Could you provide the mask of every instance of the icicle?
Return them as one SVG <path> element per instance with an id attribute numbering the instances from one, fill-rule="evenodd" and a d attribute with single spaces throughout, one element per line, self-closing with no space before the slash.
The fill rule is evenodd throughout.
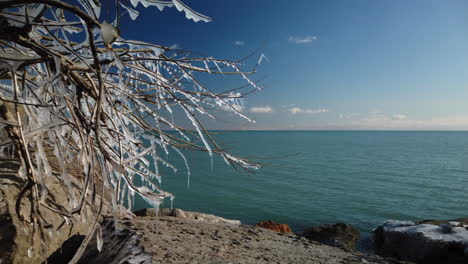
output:
<path id="1" fill-rule="evenodd" d="M 147 195 L 143 193 L 139 193 L 142 198 L 151 206 L 156 209 L 156 217 L 158 216 L 160 205 L 162 201 L 162 199 L 158 197 L 151 198 L 147 196 Z"/>
<path id="2" fill-rule="evenodd" d="M 138 3 L 141 3 L 145 8 L 151 6 L 156 6 L 161 12 L 165 7 L 169 7 L 173 6 L 173 3 L 169 1 L 170 2 L 163 1 L 145 0 L 130 0 L 130 1 L 134 7 L 137 7 Z"/>
<path id="3" fill-rule="evenodd" d="M 154 149 L 154 147 L 152 146 L 148 148 L 137 155 L 130 158 L 124 160 L 123 162 L 124 164 L 129 163 L 142 157 L 148 154 L 150 151 Z"/>
<path id="4" fill-rule="evenodd" d="M 191 19 L 195 21 L 195 22 L 202 21 L 207 22 L 211 22 L 212 20 L 211 18 L 201 14 L 193 10 L 189 7 L 183 3 L 179 0 L 173 0 L 173 2 L 177 10 L 181 12 L 185 12 L 185 15 L 187 19 Z"/>
<path id="5" fill-rule="evenodd" d="M 54 144 L 54 153 L 57 158 L 59 162 L 59 164 L 62 170 L 62 178 L 66 185 L 70 196 L 71 196 L 73 204 L 75 208 L 78 204 L 76 196 L 72 188 L 71 179 L 70 181 L 69 177 L 65 164 L 64 158 L 59 150 L 57 146 L 57 141 L 53 138 L 56 144 Z"/>
<path id="6" fill-rule="evenodd" d="M 160 202 L 153 202 L 156 213 L 156 217 L 158 217 L 160 208 Z"/>
<path id="7" fill-rule="evenodd" d="M 125 204 L 124 203 L 125 194 L 129 191 L 126 190 L 128 189 L 127 185 L 123 184 L 121 189 L 120 192 L 120 196 L 119 194 L 118 198 L 121 204 Z M 128 197 L 128 194 L 127 195 Z"/>
<path id="8" fill-rule="evenodd" d="M 97 228 L 96 229 L 96 233 L 97 249 L 100 253 L 101 252 L 103 247 L 104 241 L 103 243 L 102 233 L 102 229 L 100 225 L 98 224 Z"/>
<path id="9" fill-rule="evenodd" d="M 182 107 L 182 108 L 186 114 L 187 117 L 189 118 L 193 125 L 196 129 L 200 137 L 200 138 L 204 144 L 206 149 L 207 149 L 210 156 L 212 159 L 212 151 L 211 147 L 208 143 L 198 123 L 193 116 L 193 114 L 188 111 L 185 107 Z"/>
<path id="10" fill-rule="evenodd" d="M 99 2 L 98 2 L 99 4 L 96 4 L 95 1 L 91 0 L 91 1 L 78 0 L 78 1 L 83 7 L 88 14 L 94 16 L 98 19 L 99 19 L 101 11 L 101 7 Z"/>
<path id="11" fill-rule="evenodd" d="M 118 56 L 113 52 L 112 52 L 114 59 L 116 67 L 120 70 L 118 71 L 124 71 L 125 67 L 124 65 Z"/>
<path id="12" fill-rule="evenodd" d="M 213 62 L 217 68 L 220 73 L 224 73 L 223 72 L 217 62 L 214 60 Z"/>
<path id="13" fill-rule="evenodd" d="M 271 61 L 266 57 L 264 53 L 262 53 L 257 62 L 257 65 L 255 66 L 259 66 L 265 58 L 266 62 L 267 61 L 271 63 Z"/>
<path id="14" fill-rule="evenodd" d="M 191 173 L 190 168 L 188 164 L 188 162 L 184 154 L 178 149 L 173 146 L 172 148 L 180 155 L 184 162 L 187 170 L 187 187 L 189 190 L 190 186 L 190 175 Z"/>
<path id="15" fill-rule="evenodd" d="M 211 71 L 206 60 L 203 60 L 206 70 L 210 73 L 211 73 Z"/>
<path id="16" fill-rule="evenodd" d="M 33 258 L 34 256 L 34 251 L 33 247 L 30 247 L 27 252 L 29 258 Z"/>
<path id="17" fill-rule="evenodd" d="M 128 7 L 120 2 L 118 3 L 125 9 L 126 9 L 127 12 L 132 20 L 136 20 L 136 19 L 139 15 L 140 13 L 136 10 L 132 8 Z"/>
<path id="18" fill-rule="evenodd" d="M 130 189 L 132 188 L 128 188 L 127 198 L 128 208 L 131 212 L 133 205 L 133 196 L 134 198 L 133 192 L 134 194 L 133 190 Z"/>
<path id="19" fill-rule="evenodd" d="M 112 202 L 112 209 L 114 224 L 116 233 L 119 229 L 118 220 L 118 213 L 119 215 L 117 200 L 115 192 L 112 192 L 111 196 Z"/>
<path id="20" fill-rule="evenodd" d="M 51 238 L 52 238 L 54 234 L 53 230 L 54 231 L 52 227 L 46 229 L 47 231 L 48 236 Z"/>
<path id="21" fill-rule="evenodd" d="M 87 221 L 86 210 L 83 210 L 80 215 L 80 216 L 82 223 L 85 223 L 86 225 Z"/>

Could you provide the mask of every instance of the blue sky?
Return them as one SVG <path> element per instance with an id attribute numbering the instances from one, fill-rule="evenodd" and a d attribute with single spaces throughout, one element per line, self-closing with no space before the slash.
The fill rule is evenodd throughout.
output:
<path id="1" fill-rule="evenodd" d="M 198 11 L 213 18 L 213 22 L 207 23 L 188 20 L 173 7 L 161 12 L 155 8 L 139 9 L 142 13 L 136 22 L 126 21 L 121 30 L 124 38 L 137 39 L 170 46 L 176 44 L 181 48 L 196 51 L 219 58 L 238 59 L 259 48 L 261 53 L 265 54 L 272 63 L 263 63 L 255 77 L 262 80 L 263 90 L 247 98 L 246 114 L 256 120 L 255 124 L 246 125 L 246 121 L 229 115 L 221 116 L 218 122 L 208 121 L 208 128 L 227 129 L 386 129 L 409 130 L 468 130 L 468 1 L 464 0 L 243 0 L 230 1 L 210 0 L 202 1 L 184 0 L 186 4 Z M 233 85 L 229 80 L 225 85 Z"/>

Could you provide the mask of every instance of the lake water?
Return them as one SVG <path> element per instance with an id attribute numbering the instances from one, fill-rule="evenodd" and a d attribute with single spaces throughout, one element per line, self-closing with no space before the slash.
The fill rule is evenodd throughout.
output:
<path id="1" fill-rule="evenodd" d="M 300 231 L 315 225 L 342 222 L 356 225 L 365 239 L 359 246 L 364 247 L 372 229 L 389 219 L 402 220 L 447 219 L 468 216 L 468 132 L 402 132 L 370 131 L 247 131 L 221 134 L 216 137 L 218 142 L 235 154 L 255 159 L 270 164 L 253 174 L 242 174 L 229 167 L 219 158 L 214 159 L 213 170 L 208 154 L 185 152 L 191 168 L 190 188 L 187 187 L 187 177 L 182 160 L 176 159 L 176 154 L 171 155 L 173 162 L 181 169 L 176 174 L 167 172 L 162 183 L 164 189 L 175 194 L 174 207 L 218 215 L 223 217 L 240 220 L 246 224 L 254 224 L 263 220 L 269 220 L 290 225 L 294 231 Z M 148 206 L 138 199 L 136 207 Z"/>

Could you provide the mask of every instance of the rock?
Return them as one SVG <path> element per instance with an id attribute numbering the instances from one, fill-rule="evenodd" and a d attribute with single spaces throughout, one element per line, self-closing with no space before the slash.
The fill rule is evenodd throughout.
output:
<path id="1" fill-rule="evenodd" d="M 154 217 L 158 216 L 162 217 L 167 216 L 182 218 L 192 219 L 196 220 L 217 223 L 226 223 L 239 225 L 242 223 L 238 220 L 227 219 L 214 215 L 195 212 L 184 211 L 180 209 L 176 209 L 162 208 L 158 211 L 158 215 L 155 208 L 145 208 L 133 213 L 137 216 L 148 217 Z"/>
<path id="2" fill-rule="evenodd" d="M 303 232 L 301 235 L 311 240 L 315 241 L 331 246 L 338 247 L 350 250 L 355 248 L 356 244 L 360 237 L 360 233 L 356 228 L 351 225 L 342 223 L 338 223 L 334 225 L 322 225 L 310 228 Z"/>
<path id="3" fill-rule="evenodd" d="M 460 224 L 467 225 L 468 225 L 468 218 L 457 218 L 459 219 L 449 220 L 433 220 L 433 219 L 418 221 L 420 222 L 415 222 L 418 224 L 427 224 L 438 225 L 447 223 L 452 222 L 456 222 Z"/>
<path id="4" fill-rule="evenodd" d="M 323 245 L 298 236 L 293 233 L 279 233 L 247 225 L 239 225 L 219 222 L 215 223 L 192 218 L 184 218 L 158 215 L 160 217 L 137 217 L 131 220 L 132 225 L 128 228 L 135 230 L 136 234 L 140 236 L 140 242 L 145 251 L 152 255 L 154 263 L 225 263 L 248 264 L 268 263 L 335 264 L 361 264 L 365 263 L 374 264 L 402 264 L 403 262 L 387 259 L 376 256 L 369 256 L 353 251 L 347 251 L 339 248 Z"/>
<path id="5" fill-rule="evenodd" d="M 261 221 L 254 226 L 272 230 L 276 232 L 283 233 L 291 233 L 292 231 L 290 227 L 286 224 L 279 224 L 274 222 L 270 220 L 266 221 Z"/>
<path id="6" fill-rule="evenodd" d="M 445 221 L 431 220 L 427 220 L 419 222 L 399 221 L 388 221 L 374 230 L 374 245 L 376 253 L 382 256 L 391 257 L 404 260 L 427 264 L 436 263 L 454 264 L 457 263 L 468 263 L 468 231 L 466 228 L 467 218 Z"/>
<path id="7" fill-rule="evenodd" d="M 88 220 L 77 215 L 73 215 L 71 221 L 64 221 L 63 217 L 43 207 L 39 207 L 43 220 L 48 224 L 44 233 L 44 240 L 47 247 L 43 246 L 39 232 L 36 232 L 34 236 L 31 227 L 20 220 L 15 208 L 16 200 L 26 181 L 18 172 L 21 163 L 15 158 L 7 159 L 2 157 L 0 160 L 0 264 L 12 263 L 16 264 L 41 263 L 49 256 L 60 247 L 65 240 L 76 234 L 86 234 L 90 225 L 91 217 L 93 214 L 91 208 L 87 206 L 83 208 L 83 213 L 87 216 Z M 46 177 L 45 182 L 48 189 L 49 197 L 53 197 L 57 204 L 64 205 L 69 205 L 63 209 L 69 210 L 73 207 L 64 191 L 63 186 L 57 177 Z M 28 217 L 30 204 L 29 199 L 23 199 L 21 204 L 20 215 Z M 110 207 L 105 203 L 102 210 L 103 214 L 111 214 Z M 79 180 L 75 178 L 70 178 L 75 184 L 79 184 Z M 33 248 L 32 256 L 28 256 L 28 251 Z M 70 170 L 70 175 L 76 175 Z"/>

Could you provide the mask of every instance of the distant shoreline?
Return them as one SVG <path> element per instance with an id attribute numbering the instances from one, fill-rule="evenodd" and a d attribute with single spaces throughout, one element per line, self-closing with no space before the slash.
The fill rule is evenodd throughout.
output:
<path id="1" fill-rule="evenodd" d="M 206 131 L 211 132 L 225 132 L 223 133 L 230 132 L 468 132 L 468 130 L 379 130 L 357 129 L 350 130 L 350 129 L 345 130 L 333 129 L 322 129 L 324 130 L 318 129 L 305 130 L 277 129 L 270 129 L 272 130 L 266 129 L 262 130 L 260 129 L 256 129 L 248 130 L 250 129 L 230 130 L 211 130 L 209 129 Z M 170 130 L 163 130 L 166 131 L 175 131 L 177 130 L 172 130 L 168 129 Z"/>

